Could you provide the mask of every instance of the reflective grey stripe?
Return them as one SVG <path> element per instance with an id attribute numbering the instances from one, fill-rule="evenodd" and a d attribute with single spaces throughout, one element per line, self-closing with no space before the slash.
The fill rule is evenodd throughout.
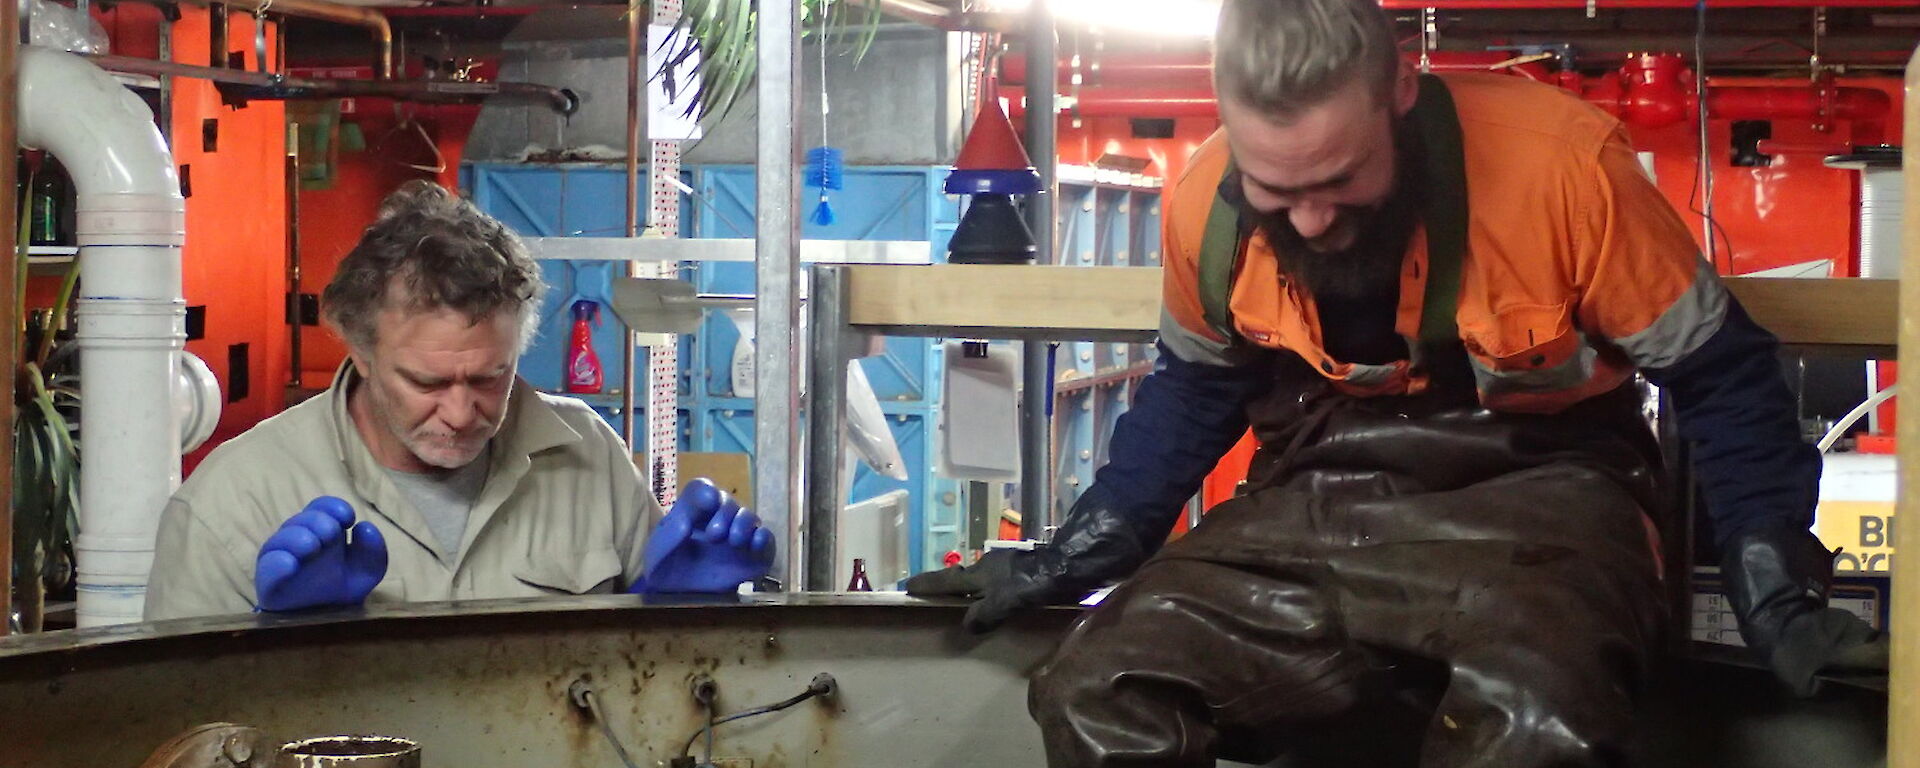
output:
<path id="1" fill-rule="evenodd" d="M 1389 381 L 1397 368 L 1392 365 L 1377 365 L 1355 364 L 1344 380 L 1346 383 L 1362 387 L 1371 387 L 1383 385 Z"/>
<path id="2" fill-rule="evenodd" d="M 1641 332 L 1613 340 L 1638 367 L 1659 369 L 1674 365 L 1704 344 L 1722 326 L 1727 311 L 1728 293 L 1711 266 L 1705 260 L 1697 260 L 1697 269 L 1693 284 L 1667 308 L 1658 319 Z"/>
<path id="3" fill-rule="evenodd" d="M 1598 350 L 1583 341 L 1574 355 L 1560 365 L 1549 368 L 1509 371 L 1496 371 L 1480 359 L 1469 354 L 1477 385 L 1484 395 L 1493 395 L 1566 391 L 1582 386 L 1593 376 L 1598 358 Z"/>
<path id="4" fill-rule="evenodd" d="M 1244 343 L 1221 343 L 1185 328 L 1163 307 L 1160 320 L 1160 340 L 1176 355 L 1187 362 L 1230 367 L 1248 362 L 1248 356 Z"/>

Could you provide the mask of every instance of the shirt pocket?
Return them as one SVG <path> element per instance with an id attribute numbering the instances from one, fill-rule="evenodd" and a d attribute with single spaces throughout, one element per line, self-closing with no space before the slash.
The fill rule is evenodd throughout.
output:
<path id="1" fill-rule="evenodd" d="M 1555 370 L 1563 366 L 1578 355 L 1583 345 L 1580 336 L 1573 327 L 1571 303 L 1564 302 L 1557 304 L 1528 304 L 1508 305 L 1489 316 L 1462 323 L 1462 339 L 1478 368 L 1498 373 L 1520 373 Z"/>
<path id="2" fill-rule="evenodd" d="M 574 553 L 564 553 L 539 556 L 522 564 L 513 571 L 514 577 L 524 584 L 546 594 L 584 594 L 613 591 L 617 577 L 622 573 L 622 563 L 614 548 L 603 548 Z"/>

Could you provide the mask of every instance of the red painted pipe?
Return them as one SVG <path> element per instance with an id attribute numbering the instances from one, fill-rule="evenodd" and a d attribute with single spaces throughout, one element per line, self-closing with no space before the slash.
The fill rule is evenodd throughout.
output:
<path id="1" fill-rule="evenodd" d="M 1693 76 L 1682 58 L 1672 53 L 1637 56 L 1618 71 L 1598 78 L 1582 78 L 1572 73 L 1550 73 L 1536 64 L 1510 68 L 1515 74 L 1569 87 L 1589 102 L 1636 127 L 1656 128 L 1688 121 L 1699 107 L 1693 88 Z M 1707 106 L 1711 117 L 1726 120 L 1777 119 L 1806 120 L 1821 124 L 1842 120 L 1854 122 L 1853 142 L 1879 143 L 1891 105 L 1887 94 L 1876 89 L 1843 87 L 1824 83 L 1801 86 L 1710 87 Z M 1093 117 L 1217 117 L 1217 105 L 1209 83 L 1203 82 L 1154 88 L 1085 85 L 1063 88 L 1062 111 L 1069 115 Z M 1433 56 L 1434 69 L 1442 71 L 1485 70 L 1488 65 L 1507 60 L 1498 53 L 1448 53 Z M 1024 114 L 1023 90 L 1017 87 L 1002 87 L 1014 116 Z"/>
<path id="2" fill-rule="evenodd" d="M 1836 87 L 1829 85 L 1820 88 L 1768 87 L 1715 87 L 1709 89 L 1708 106 L 1710 116 L 1731 120 L 1764 119 L 1815 119 L 1824 116 L 1830 119 L 1847 120 L 1883 120 L 1892 106 L 1887 94 L 1877 89 Z"/>
<path id="3" fill-rule="evenodd" d="M 1064 89 L 1058 100 L 1062 113 L 1071 116 L 1098 117 L 1133 117 L 1150 118 L 1191 117 L 1214 118 L 1218 116 L 1217 104 L 1210 88 L 1171 88 L 1153 89 L 1105 87 L 1082 87 L 1075 89 Z M 1016 119 L 1025 114 L 1025 87 L 1002 85 L 999 94 L 1008 101 L 1010 117 Z"/>
<path id="4" fill-rule="evenodd" d="M 1853 144 L 1842 141 L 1814 142 L 1794 142 L 1771 139 L 1762 139 L 1757 142 L 1756 149 L 1762 155 L 1811 155 L 1824 156 L 1846 154 L 1853 151 Z"/>
<path id="5" fill-rule="evenodd" d="M 1204 50 L 1171 54 L 1131 53 L 1115 56 L 1083 55 L 1078 68 L 1067 58 L 1060 59 L 1057 71 L 1058 82 L 1064 87 L 1072 83 L 1074 74 L 1080 75 L 1084 85 L 1204 85 L 1211 82 L 1211 58 Z M 1001 58 L 1001 82 L 1016 84 L 1027 83 L 1027 60 L 1024 55 L 1010 54 Z"/>
<path id="6" fill-rule="evenodd" d="M 1586 10 L 1589 0 L 1381 0 L 1382 7 L 1393 11 L 1416 11 L 1428 8 L 1439 10 Z M 1712 7 L 1716 9 L 1752 8 L 1911 8 L 1911 0 L 1713 0 Z M 1593 4 L 1598 10 L 1621 9 L 1694 9 L 1697 0 L 1594 0 Z"/>
<path id="7" fill-rule="evenodd" d="M 470 17 L 474 18 L 495 17 L 520 17 L 530 15 L 539 10 L 539 6 L 500 6 L 450 5 L 448 6 L 418 6 L 384 7 L 380 10 L 389 17 Z"/>
<path id="8" fill-rule="evenodd" d="M 1141 52 L 1105 57 L 1094 55 L 1083 56 L 1077 68 L 1070 59 L 1062 59 L 1057 66 L 1058 80 L 1066 90 L 1075 73 L 1080 74 L 1083 86 L 1204 88 L 1211 84 L 1211 57 L 1205 51 L 1182 51 L 1170 53 Z M 1513 53 L 1496 51 L 1435 51 L 1429 57 L 1432 70 L 1441 72 L 1510 70 L 1534 79 L 1551 82 L 1553 77 L 1544 64 L 1536 62 L 1495 70 L 1490 67 L 1513 59 Z M 1001 58 L 1001 82 L 1011 84 L 1024 84 L 1027 80 L 1027 61 L 1024 55 L 1011 54 Z"/>

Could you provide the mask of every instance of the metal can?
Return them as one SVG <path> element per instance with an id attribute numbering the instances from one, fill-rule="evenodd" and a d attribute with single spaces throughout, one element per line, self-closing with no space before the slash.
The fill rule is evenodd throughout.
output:
<path id="1" fill-rule="evenodd" d="M 291 742 L 283 746 L 275 763 L 275 768 L 421 768 L 421 748 L 414 742 L 406 739 L 378 736 L 343 735 L 312 738 Z"/>

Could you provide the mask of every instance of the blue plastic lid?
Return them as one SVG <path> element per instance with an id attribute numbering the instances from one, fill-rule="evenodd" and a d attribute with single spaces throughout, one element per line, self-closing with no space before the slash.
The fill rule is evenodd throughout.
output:
<path id="1" fill-rule="evenodd" d="M 948 194 L 1032 194 L 1041 190 L 1041 180 L 1036 170 L 1032 167 L 1017 170 L 995 169 L 954 169 L 945 182 L 944 191 Z"/>

